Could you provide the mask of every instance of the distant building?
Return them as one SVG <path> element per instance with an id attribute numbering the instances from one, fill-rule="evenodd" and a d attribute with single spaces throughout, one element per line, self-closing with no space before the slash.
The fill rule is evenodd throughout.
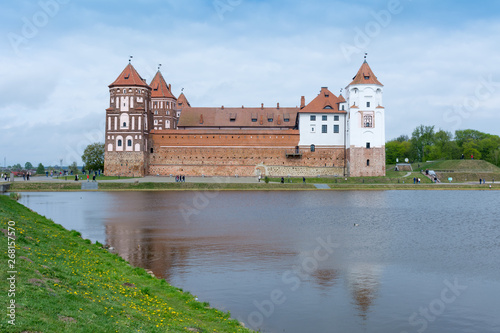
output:
<path id="1" fill-rule="evenodd" d="M 127 65 L 115 81 L 110 85 L 110 105 L 106 113 L 105 174 L 129 176 L 161 175 L 252 176 L 385 176 L 385 110 L 382 103 L 383 87 L 365 60 L 351 83 L 346 88 L 346 96 L 336 96 L 325 87 L 321 88 L 319 95 L 306 105 L 304 96 L 299 107 L 266 106 L 254 107 L 192 107 L 183 93 L 176 99 L 159 70 L 150 84 L 146 83 L 131 64 Z"/>

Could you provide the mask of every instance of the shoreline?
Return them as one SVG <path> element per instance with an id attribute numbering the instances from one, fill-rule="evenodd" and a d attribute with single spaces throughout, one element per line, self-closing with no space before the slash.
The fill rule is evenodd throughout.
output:
<path id="1" fill-rule="evenodd" d="M 2 304 L 15 304 L 10 313 L 15 326 L 5 320 L 0 323 L 0 332 L 51 331 L 74 333 L 85 326 L 85 331 L 102 332 L 172 331 L 177 332 L 253 332 L 231 317 L 229 313 L 212 308 L 207 302 L 201 302 L 192 294 L 169 284 L 165 279 L 157 278 L 146 269 L 132 266 L 117 254 L 113 253 L 102 244 L 82 238 L 80 233 L 74 230 L 70 231 L 6 196 L 0 196 L 0 220 L 2 225 L 1 236 L 7 244 L 7 232 L 15 249 L 12 253 L 5 251 L 1 256 L 3 263 L 15 257 L 14 272 L 1 271 L 0 275 L 4 278 L 15 276 L 10 288 L 15 290 L 14 294 L 2 293 L 0 297 Z"/>

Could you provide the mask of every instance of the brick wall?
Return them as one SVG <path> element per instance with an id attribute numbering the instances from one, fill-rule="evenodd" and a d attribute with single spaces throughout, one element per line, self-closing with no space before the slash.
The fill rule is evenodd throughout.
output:
<path id="1" fill-rule="evenodd" d="M 104 174 L 108 176 L 118 176 L 141 177 L 145 176 L 145 166 L 147 162 L 147 154 L 144 152 L 110 152 L 106 151 L 105 153 Z"/>
<path id="2" fill-rule="evenodd" d="M 339 147 L 325 148 L 316 147 L 315 152 L 311 152 L 309 147 L 299 149 L 301 156 L 291 155 L 287 157 L 287 153 L 295 153 L 299 138 L 298 131 L 293 130 L 279 131 L 238 131 L 214 132 L 206 131 L 202 132 L 186 131 L 178 131 L 154 132 L 152 136 L 153 153 L 149 154 L 149 174 L 156 175 L 174 175 L 181 174 L 195 176 L 205 175 L 210 176 L 254 176 L 258 175 L 287 176 L 343 175 L 344 149 Z"/>
<path id="3" fill-rule="evenodd" d="M 381 176 L 385 176 L 385 147 L 377 148 L 359 148 L 351 146 L 347 153 L 348 159 L 348 164 L 349 176 L 354 177 Z M 370 160 L 369 165 L 367 165 L 367 160 Z"/>

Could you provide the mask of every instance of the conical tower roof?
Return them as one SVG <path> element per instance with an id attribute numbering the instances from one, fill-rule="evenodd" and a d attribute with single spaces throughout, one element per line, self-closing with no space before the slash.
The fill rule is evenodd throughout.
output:
<path id="1" fill-rule="evenodd" d="M 151 97 L 154 98 L 171 98 L 176 99 L 176 98 L 171 92 L 163 76 L 159 70 L 151 82 L 150 86 L 152 89 Z"/>
<path id="2" fill-rule="evenodd" d="M 177 100 L 177 105 L 181 108 L 191 107 L 190 104 L 187 99 L 183 93 L 182 92 L 179 96 L 179 98 Z"/>
<path id="3" fill-rule="evenodd" d="M 109 87 L 122 86 L 138 86 L 150 88 L 147 84 L 138 73 L 133 66 L 129 63 L 118 77 Z"/>
<path id="4" fill-rule="evenodd" d="M 366 61 L 367 60 L 365 60 L 354 78 L 350 85 L 361 84 L 373 84 L 383 86 L 383 84 L 379 82 L 377 78 Z"/>

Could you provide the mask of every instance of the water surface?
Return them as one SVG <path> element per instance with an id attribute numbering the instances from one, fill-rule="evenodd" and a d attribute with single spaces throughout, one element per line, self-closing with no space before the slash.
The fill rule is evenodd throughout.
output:
<path id="1" fill-rule="evenodd" d="M 220 192 L 95 192 L 23 193 L 20 202 L 68 228 L 80 231 L 84 237 L 114 246 L 124 258 L 135 265 L 150 269 L 173 284 L 198 296 L 200 300 L 227 311 L 253 329 L 271 332 L 500 332 L 500 207 L 498 191 L 433 191 L 253 192 L 224 191 Z"/>

